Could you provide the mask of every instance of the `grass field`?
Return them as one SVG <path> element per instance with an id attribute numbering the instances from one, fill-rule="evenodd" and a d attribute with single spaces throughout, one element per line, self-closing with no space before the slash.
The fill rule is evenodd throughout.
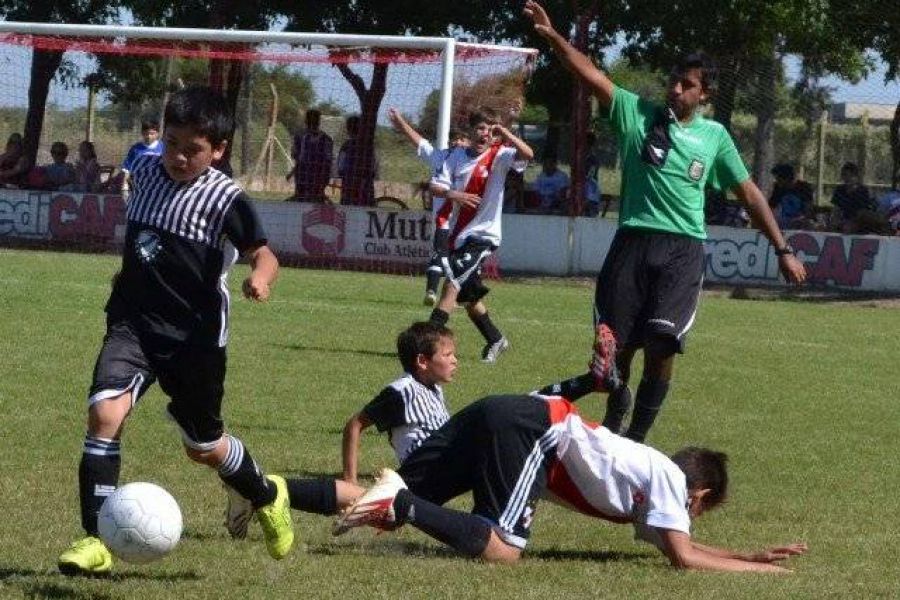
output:
<path id="1" fill-rule="evenodd" d="M 154 387 L 129 421 L 123 445 L 123 481 L 146 480 L 162 484 L 180 501 L 186 534 L 174 553 L 159 563 L 137 567 L 118 562 L 111 580 L 68 579 L 56 573 L 55 558 L 78 534 L 77 471 L 84 429 L 85 395 L 104 327 L 102 308 L 118 260 L 113 257 L 0 250 L 0 432 L 2 436 L 0 598 L 20 598 L 346 598 L 848 598 L 897 597 L 899 577 L 897 428 L 900 418 L 897 360 L 900 355 L 900 310 L 796 301 L 742 301 L 706 296 L 686 355 L 678 360 L 674 387 L 649 442 L 668 452 L 690 442 L 725 450 L 731 455 L 731 502 L 694 523 L 697 540 L 744 549 L 797 540 L 809 542 L 809 555 L 792 561 L 793 575 L 775 576 L 675 572 L 653 547 L 632 542 L 630 528 L 589 519 L 545 503 L 538 510 L 526 558 L 517 566 L 493 566 L 456 558 L 413 529 L 377 536 L 367 530 L 332 539 L 327 518 L 295 514 L 299 544 L 281 563 L 268 558 L 255 522 L 248 541 L 231 542 L 221 525 L 222 495 L 216 475 L 190 463 L 181 452 L 178 436 L 162 416 L 164 399 Z M 267 471 L 298 475 L 337 473 L 340 463 L 340 431 L 346 418 L 400 372 L 392 351 L 395 333 L 428 312 L 420 304 L 422 280 L 407 277 L 284 269 L 270 304 L 234 303 L 225 416 Z M 511 351 L 493 368 L 477 362 L 480 341 L 474 329 L 459 314 L 450 321 L 458 330 L 461 363 L 456 381 L 445 388 L 453 411 L 489 392 L 526 391 L 584 368 L 588 357 L 591 286 L 545 279 L 541 282 L 497 283 L 489 299 L 496 321 L 513 341 Z M 361 469 L 367 474 L 393 460 L 386 439 L 373 433 L 364 437 Z M 592 418 L 602 416 L 600 397 L 585 397 L 580 408 Z M 231 280 L 234 291 L 247 268 L 238 266 Z"/>

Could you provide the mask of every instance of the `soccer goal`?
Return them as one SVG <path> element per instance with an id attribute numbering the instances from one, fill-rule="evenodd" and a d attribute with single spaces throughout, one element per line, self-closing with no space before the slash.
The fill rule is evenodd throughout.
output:
<path id="1" fill-rule="evenodd" d="M 528 49 L 461 43 L 445 38 L 38 24 L 4 22 L 0 24 L 0 74 L 5 84 L 0 97 L 0 138 L 11 141 L 3 159 L 12 165 L 20 154 L 27 169 L 2 181 L 0 236 L 57 242 L 114 238 L 122 223 L 121 164 L 130 147 L 141 139 L 141 122 L 162 123 L 166 96 L 182 86 L 206 83 L 222 91 L 235 111 L 235 128 L 220 168 L 227 171 L 260 201 L 296 200 L 311 204 L 428 211 L 428 199 L 422 184 L 431 174 L 411 143 L 392 129 L 387 113 L 392 107 L 437 148 L 445 148 L 456 131 L 465 130 L 468 112 L 486 107 L 513 124 L 522 105 L 523 88 L 537 52 Z M 318 224 L 304 234 L 321 234 L 320 251 L 330 252 L 338 242 Z M 401 224 L 388 215 L 371 226 L 380 231 L 394 230 L 399 241 Z M 376 261 L 386 239 L 377 240 L 366 255 Z M 413 227 L 402 224 L 407 239 L 413 237 Z M 332 229 L 340 217 L 331 216 L 326 218 Z M 82 149 L 87 141 L 93 152 Z"/>

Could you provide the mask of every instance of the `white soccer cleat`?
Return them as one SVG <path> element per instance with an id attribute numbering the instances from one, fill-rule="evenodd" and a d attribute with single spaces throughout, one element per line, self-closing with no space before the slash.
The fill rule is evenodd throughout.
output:
<path id="1" fill-rule="evenodd" d="M 496 362 L 500 355 L 509 348 L 509 340 L 505 337 L 501 337 L 501 339 L 496 342 L 487 344 L 483 347 L 481 362 L 483 363 L 492 364 Z"/>
<path id="2" fill-rule="evenodd" d="M 232 539 L 242 539 L 246 538 L 249 523 L 255 512 L 251 502 L 242 496 L 230 486 L 222 484 L 227 494 L 227 502 L 224 514 L 225 519 L 224 524 L 228 532 Z"/>
<path id="3" fill-rule="evenodd" d="M 402 478 L 394 471 L 384 467 L 379 473 L 374 485 L 365 492 L 337 518 L 332 529 L 333 535 L 338 536 L 353 528 L 367 525 L 382 530 L 392 530 L 398 527 L 393 506 L 398 491 L 408 488 Z"/>

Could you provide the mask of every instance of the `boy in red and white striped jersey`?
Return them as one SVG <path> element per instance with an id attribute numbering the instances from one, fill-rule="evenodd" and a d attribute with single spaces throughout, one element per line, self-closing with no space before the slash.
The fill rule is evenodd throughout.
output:
<path id="1" fill-rule="evenodd" d="M 384 469 L 378 481 L 340 516 L 334 530 L 336 535 L 363 524 L 386 530 L 409 524 L 466 555 L 499 562 L 516 562 L 527 541 L 537 499 L 545 496 L 579 512 L 618 523 L 633 523 L 638 538 L 657 545 L 675 567 L 729 571 L 783 572 L 787 570 L 773 563 L 806 552 L 806 544 L 796 543 L 747 554 L 695 543 L 690 536 L 691 520 L 722 503 L 727 493 L 726 455 L 697 447 L 684 448 L 670 458 L 647 446 L 616 435 L 601 426 L 582 419 L 572 403 L 562 397 L 532 396 L 493 396 L 476 401 L 458 413 L 408 457 L 397 473 Z M 444 507 L 446 501 L 470 491 L 475 504 L 470 514 Z"/>

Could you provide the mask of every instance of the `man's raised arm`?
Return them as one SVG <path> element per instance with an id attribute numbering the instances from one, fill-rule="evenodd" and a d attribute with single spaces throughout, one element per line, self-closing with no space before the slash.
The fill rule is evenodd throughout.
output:
<path id="1" fill-rule="evenodd" d="M 612 101 L 614 85 L 607 75 L 595 66 L 588 57 L 576 49 L 561 35 L 554 28 L 544 8 L 536 2 L 530 0 L 525 3 L 524 14 L 533 22 L 536 32 L 549 42 L 554 52 L 565 66 L 572 71 L 586 83 L 604 108 L 608 108 Z"/>

